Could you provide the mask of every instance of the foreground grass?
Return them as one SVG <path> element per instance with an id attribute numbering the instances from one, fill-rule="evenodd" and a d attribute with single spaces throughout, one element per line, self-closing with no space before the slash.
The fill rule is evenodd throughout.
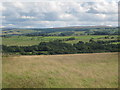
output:
<path id="1" fill-rule="evenodd" d="M 21 56 L 7 57 L 3 57 L 3 88 L 117 88 L 118 86 L 118 57 L 117 53 L 101 53 L 99 54 L 80 54 L 72 55 L 74 54 L 68 55 L 50 55 L 44 56 L 46 55 L 36 56 L 38 55 L 32 56 Z"/>

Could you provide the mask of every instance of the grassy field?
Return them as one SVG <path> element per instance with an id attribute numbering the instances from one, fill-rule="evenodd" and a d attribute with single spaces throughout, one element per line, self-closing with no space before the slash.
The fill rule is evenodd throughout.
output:
<path id="1" fill-rule="evenodd" d="M 44 55 L 36 56 L 38 55 L 32 56 L 19 56 L 3 57 L 3 88 L 117 88 L 118 86 L 118 53 L 95 53 L 93 54 L 78 54 L 72 55 L 74 54 L 62 55 Z"/>
<path id="2" fill-rule="evenodd" d="M 38 32 L 38 31 L 27 29 L 28 30 L 24 29 L 14 29 L 12 30 L 2 30 L 2 33 L 0 35 L 4 35 L 17 34 L 24 34 L 31 33 Z M 40 32 L 40 31 L 39 30 L 39 32 Z"/>
<path id="3" fill-rule="evenodd" d="M 51 36 L 47 37 L 37 36 L 33 37 L 23 36 L 13 36 L 6 38 L 3 37 L 2 40 L 2 44 L 5 45 L 13 46 L 14 45 L 25 46 L 36 45 L 40 43 L 41 42 L 45 42 L 52 41 L 58 39 L 66 39 L 71 37 L 75 37 L 75 40 L 67 41 L 64 42 L 68 43 L 72 43 L 70 44 L 76 43 L 80 41 L 82 41 L 86 42 L 90 40 L 92 38 L 94 38 L 94 40 L 104 40 L 104 36 L 105 37 L 109 35 L 85 35 L 81 36 Z M 112 35 L 114 36 L 108 36 L 110 37 L 114 37 L 113 41 L 115 39 L 117 39 L 115 38 L 119 36 L 116 35 Z M 108 39 L 111 40 L 113 39 Z M 99 39 L 100 38 L 102 39 Z"/>

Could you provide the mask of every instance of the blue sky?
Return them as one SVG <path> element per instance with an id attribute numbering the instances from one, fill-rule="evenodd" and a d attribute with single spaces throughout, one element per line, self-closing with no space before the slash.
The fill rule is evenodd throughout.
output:
<path id="1" fill-rule="evenodd" d="M 119 0 L 99 0 L 100 2 L 97 2 L 98 0 L 94 0 L 92 3 L 93 0 L 86 0 L 90 2 L 81 2 L 84 0 L 73 0 L 64 2 L 59 0 L 59 2 L 54 0 L 52 1 L 40 2 L 36 2 L 36 0 L 33 1 L 35 2 L 3 2 L 1 7 L 0 8 L 1 13 L 2 11 L 2 16 L 0 17 L 2 20 L 2 27 L 6 27 L 21 28 L 42 28 L 57 27 L 76 26 L 101 25 L 117 26 L 118 24 L 118 5 L 117 1 Z M 12 0 L 6 0 L 9 1 L 11 1 Z"/>

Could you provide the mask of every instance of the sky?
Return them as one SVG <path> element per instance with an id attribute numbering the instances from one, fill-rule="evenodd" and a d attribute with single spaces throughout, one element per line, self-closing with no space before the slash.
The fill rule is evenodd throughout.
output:
<path id="1" fill-rule="evenodd" d="M 99 3 L 98 0 L 86 0 L 86 2 L 82 0 L 72 0 L 67 1 L 57 0 L 59 1 L 53 0 L 49 0 L 41 1 L 37 2 L 37 0 L 25 0 L 27 1 L 19 0 L 4 0 L 0 6 L 0 11 L 2 14 L 0 17 L 0 18 L 2 21 L 2 26 L 0 26 L 1 27 L 23 28 L 44 28 L 59 27 L 78 26 L 87 26 L 100 25 L 117 26 L 118 24 L 118 0 L 99 0 Z"/>

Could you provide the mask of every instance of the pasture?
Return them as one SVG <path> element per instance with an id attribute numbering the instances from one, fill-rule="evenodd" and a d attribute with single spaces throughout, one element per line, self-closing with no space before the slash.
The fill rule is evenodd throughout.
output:
<path id="1" fill-rule="evenodd" d="M 39 55 L 29 56 L 15 56 L 3 57 L 2 63 L 3 63 L 2 67 L 3 71 L 2 73 L 3 77 L 3 88 L 117 88 L 118 86 L 118 53 L 95 53 L 93 54 L 77 54 L 57 55 L 43 55 L 37 56 Z"/>
<path id="2" fill-rule="evenodd" d="M 39 36 L 32 36 L 34 37 L 30 36 L 18 36 L 4 37 L 2 39 L 2 43 L 3 45 L 14 46 L 30 46 L 39 44 L 41 42 L 47 42 L 55 40 L 59 40 L 57 39 L 61 40 L 66 39 L 73 37 L 75 38 L 75 40 L 65 41 L 64 42 L 73 44 L 78 42 L 81 41 L 87 42 L 92 38 L 94 38 L 94 40 L 117 40 L 115 39 L 119 36 L 115 35 L 112 35 L 108 37 L 114 37 L 114 39 L 105 39 L 103 38 L 108 36 L 109 35 L 82 35 L 80 36 L 49 36 L 45 37 Z"/>

